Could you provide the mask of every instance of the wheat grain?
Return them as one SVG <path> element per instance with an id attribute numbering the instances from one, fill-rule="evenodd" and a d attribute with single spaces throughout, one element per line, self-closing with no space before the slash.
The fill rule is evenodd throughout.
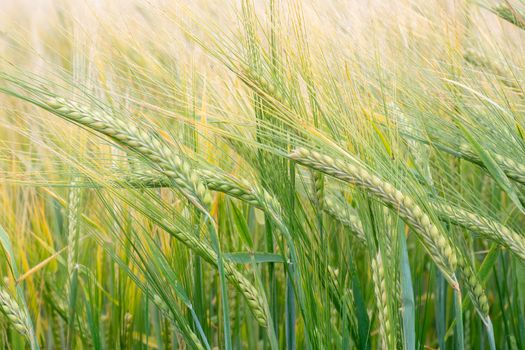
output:
<path id="1" fill-rule="evenodd" d="M 349 213 L 349 210 L 342 205 L 338 203 L 338 201 L 327 197 L 324 201 L 324 209 L 327 213 L 338 221 L 345 226 L 349 228 L 351 232 L 353 232 L 360 242 L 366 245 L 366 237 L 360 220 L 358 216 L 353 214 Z"/>
<path id="2" fill-rule="evenodd" d="M 208 190 L 195 171 L 192 171 L 188 163 L 184 161 L 154 135 L 123 121 L 109 117 L 99 113 L 93 113 L 82 107 L 60 98 L 56 98 L 46 101 L 46 106 L 58 115 L 99 132 L 136 151 L 149 159 L 157 165 L 159 171 L 175 183 L 180 190 L 192 203 L 205 212 L 211 201 L 211 197 Z M 267 317 L 262 302 L 255 288 L 229 263 L 225 263 L 224 268 L 226 272 L 226 276 L 244 295 L 256 318 L 262 326 L 266 326 Z M 178 230 L 167 230 L 187 246 L 212 263 L 217 265 L 217 256 L 214 250 L 206 244 L 193 236 Z M 169 223 L 165 222 L 165 228 L 170 228 Z"/>
<path id="3" fill-rule="evenodd" d="M 196 171 L 209 190 L 220 192 L 241 200 L 255 206 L 260 206 L 259 202 L 245 182 L 236 180 L 209 170 L 204 170 L 200 169 Z M 132 187 L 143 188 L 152 188 L 173 187 L 174 184 L 169 178 L 152 173 L 141 173 L 139 174 L 134 174 L 125 178 L 124 184 Z M 116 184 L 120 185 L 121 183 Z"/>
<path id="4" fill-rule="evenodd" d="M 389 348 L 391 343 L 391 325 L 390 314 L 388 306 L 387 288 L 386 286 L 385 273 L 380 251 L 378 251 L 376 255 L 372 259 L 372 277 L 374 284 L 374 291 L 379 317 L 378 316 L 382 345 L 383 348 Z"/>
<path id="5" fill-rule="evenodd" d="M 488 318 L 489 308 L 488 300 L 486 296 L 482 286 L 479 280 L 473 270 L 471 265 L 467 261 L 465 257 L 461 256 L 460 260 L 458 264 L 458 268 L 460 272 L 461 279 L 467 287 L 466 289 L 476 309 L 482 318 L 484 319 Z"/>
<path id="6" fill-rule="evenodd" d="M 523 260 L 525 260 L 525 237 L 495 220 L 473 213 L 459 207 L 440 203 L 436 203 L 432 205 L 442 220 L 448 220 L 453 223 L 466 228 L 479 234 L 485 238 L 499 243 L 506 247 Z"/>
<path id="7" fill-rule="evenodd" d="M 416 230 L 434 261 L 454 288 L 458 288 L 455 272 L 457 264 L 457 259 L 455 251 L 448 240 L 431 221 L 428 215 L 408 196 L 396 189 L 390 184 L 371 174 L 362 167 L 354 165 L 314 152 L 300 148 L 289 154 L 291 158 L 304 165 L 317 170 L 346 182 L 353 184 L 369 192 L 384 203 L 397 211 L 398 215 Z"/>
<path id="8" fill-rule="evenodd" d="M 60 98 L 52 98 L 44 102 L 47 108 L 62 117 L 97 131 L 113 139 L 119 143 L 135 151 L 150 160 L 157 169 L 176 183 L 181 192 L 195 205 L 204 212 L 212 200 L 206 188 L 196 173 L 192 171 L 190 166 L 173 152 L 159 137 L 154 134 L 125 121 L 110 117 L 100 113 L 90 111 L 86 108 Z"/>
<path id="9" fill-rule="evenodd" d="M 322 211 L 324 206 L 324 178 L 322 174 L 318 172 L 314 171 L 316 172 L 312 172 L 313 184 L 314 195 L 315 203 L 317 207 L 320 211 Z"/>
<path id="10" fill-rule="evenodd" d="M 0 288 L 0 309 L 7 319 L 11 325 L 16 331 L 25 336 L 29 339 L 30 331 L 30 326 L 29 319 L 26 313 L 22 310 L 18 304 L 5 289 Z"/>
<path id="11" fill-rule="evenodd" d="M 79 239 L 80 231 L 78 218 L 80 214 L 80 190 L 77 186 L 78 180 L 74 179 L 71 184 L 71 187 L 68 198 L 68 235 L 67 240 L 68 246 L 67 253 L 67 270 L 69 278 L 67 287 L 66 288 L 66 295 L 69 295 L 70 290 L 76 263 L 78 257 Z"/>
<path id="12" fill-rule="evenodd" d="M 525 184 L 525 166 L 516 162 L 509 158 L 496 153 L 491 152 L 492 156 L 503 172 L 511 179 L 522 184 Z M 461 144 L 459 148 L 460 149 L 459 156 L 471 162 L 479 165 L 484 166 L 483 162 L 477 153 L 474 152 L 468 144 Z"/>

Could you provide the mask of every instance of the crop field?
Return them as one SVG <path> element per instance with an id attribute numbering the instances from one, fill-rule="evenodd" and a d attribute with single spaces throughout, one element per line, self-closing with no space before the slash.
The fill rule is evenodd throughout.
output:
<path id="1" fill-rule="evenodd" d="M 0 0 L 0 349 L 196 349 L 201 350 L 450 349 L 525 350 L 525 24 L 525 0 Z"/>

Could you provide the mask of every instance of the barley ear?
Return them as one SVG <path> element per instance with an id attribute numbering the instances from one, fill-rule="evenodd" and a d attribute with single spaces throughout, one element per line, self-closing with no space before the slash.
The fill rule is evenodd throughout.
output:
<path id="1" fill-rule="evenodd" d="M 7 319 L 10 325 L 18 332 L 23 335 L 29 340 L 30 332 L 30 325 L 28 316 L 18 304 L 4 288 L 0 288 L 0 309 Z"/>
<path id="2" fill-rule="evenodd" d="M 351 164 L 341 160 L 335 160 L 329 156 L 320 154 L 300 147 L 290 154 L 290 158 L 305 166 L 319 171 L 360 188 L 395 210 L 406 223 L 413 227 L 434 261 L 454 288 L 459 288 L 455 274 L 457 263 L 456 253 L 447 238 L 431 220 L 423 210 L 412 198 L 396 189 L 393 185 L 372 174 L 360 165 Z"/>

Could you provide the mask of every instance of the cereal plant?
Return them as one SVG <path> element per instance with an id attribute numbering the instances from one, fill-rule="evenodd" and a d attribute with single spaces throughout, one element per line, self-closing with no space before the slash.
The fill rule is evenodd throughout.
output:
<path id="1" fill-rule="evenodd" d="M 135 0 L 97 1 L 7 0 L 0 3 L 0 297 L 0 345 L 7 349 L 486 349 L 525 349 L 525 91 L 525 2 L 518 0 L 341 1 L 337 0 Z"/>

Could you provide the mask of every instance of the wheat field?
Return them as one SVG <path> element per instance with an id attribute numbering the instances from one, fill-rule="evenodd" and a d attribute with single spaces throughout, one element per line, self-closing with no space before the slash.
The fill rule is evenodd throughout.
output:
<path id="1" fill-rule="evenodd" d="M 525 349 L 525 90 L 525 2 L 521 0 L 223 0 L 37 0 L 0 0 L 0 345 L 6 349 L 456 349 Z"/>

